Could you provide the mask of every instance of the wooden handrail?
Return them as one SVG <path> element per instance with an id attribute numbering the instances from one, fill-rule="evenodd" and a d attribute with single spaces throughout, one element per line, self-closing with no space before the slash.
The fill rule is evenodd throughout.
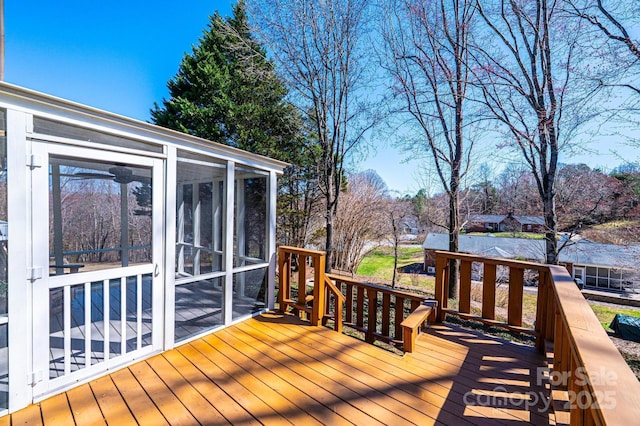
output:
<path id="1" fill-rule="evenodd" d="M 429 301 L 422 304 L 411 313 L 401 324 L 403 331 L 403 346 L 405 351 L 410 353 L 414 351 L 416 338 L 420 329 L 428 318 L 430 318 L 432 322 L 435 318 L 435 311 L 437 307 L 437 301 Z"/>
<path id="2" fill-rule="evenodd" d="M 640 383 L 612 342 L 565 267 L 502 259 L 483 258 L 471 255 L 436 251 L 436 299 L 444 309 L 438 309 L 436 321 L 442 321 L 445 314 L 452 314 L 536 336 L 536 346 L 541 353 L 553 352 L 553 361 L 550 367 L 549 381 L 553 388 L 564 393 L 570 404 L 570 424 L 635 424 L 640 418 Z M 535 270 L 539 272 L 535 329 L 521 328 L 523 293 L 523 274 L 524 270 Z M 496 266 L 509 267 L 509 287 L 514 286 L 509 292 L 507 322 L 495 320 Z M 481 316 L 471 315 L 468 309 L 472 284 L 470 266 L 475 262 L 484 264 L 482 311 Z M 448 259 L 456 259 L 461 261 L 458 310 L 448 309 Z M 543 375 L 540 369 L 535 376 L 540 380 Z"/>

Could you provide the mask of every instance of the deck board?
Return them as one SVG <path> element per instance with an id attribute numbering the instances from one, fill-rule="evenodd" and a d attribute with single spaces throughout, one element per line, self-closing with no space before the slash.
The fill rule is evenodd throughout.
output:
<path id="1" fill-rule="evenodd" d="M 532 349 L 448 325 L 435 325 L 416 339 L 416 352 L 402 356 L 323 327 L 312 327 L 290 316 L 265 314 L 208 335 L 21 410 L 10 416 L 11 424 L 101 424 L 306 424 L 346 425 L 351 424 L 457 424 L 512 425 L 518 423 L 551 424 L 555 416 L 544 409 L 544 400 L 526 407 L 523 402 L 533 394 L 548 395 L 543 384 L 537 384 L 536 368 L 544 366 L 543 358 Z"/>
<path id="2" fill-rule="evenodd" d="M 67 395 L 65 394 L 60 394 L 46 400 L 42 401 L 41 406 L 42 417 L 45 425 L 49 425 L 74 424 L 74 417 L 68 404 Z"/>
<path id="3" fill-rule="evenodd" d="M 290 336 L 294 338 L 287 339 L 286 348 L 281 345 L 279 350 L 292 356 L 298 354 L 305 354 L 302 361 L 312 365 L 317 365 L 315 371 L 357 392 L 360 400 L 364 401 L 361 408 L 365 413 L 375 411 L 379 405 L 396 414 L 400 419 L 385 417 L 384 422 L 395 420 L 401 422 L 411 422 L 419 424 L 426 424 L 433 423 L 439 412 L 439 407 L 427 404 L 419 398 L 413 397 L 400 388 L 406 383 L 401 383 L 396 387 L 378 378 L 382 372 L 366 363 L 359 363 L 355 361 L 348 364 L 338 361 L 341 356 L 340 349 L 336 350 L 327 356 L 327 348 L 320 351 L 321 357 L 313 356 L 313 350 L 299 341 L 297 336 Z M 248 329 L 243 329 L 249 336 L 253 336 L 257 344 L 267 336 L 263 333 L 256 333 Z M 464 420 L 460 418 L 450 419 L 458 424 L 464 424 Z M 389 382 L 398 382 L 398 378 L 391 378 Z M 388 415 L 384 412 L 377 412 L 378 415 Z M 413 407 L 421 407 L 420 411 Z M 374 414 L 377 419 L 381 418 Z"/>
<path id="4" fill-rule="evenodd" d="M 66 393 L 76 425 L 96 425 L 107 424 L 105 422 L 98 404 L 88 384 L 85 384 L 70 390 Z"/>
<path id="5" fill-rule="evenodd" d="M 136 421 L 119 391 L 110 376 L 106 376 L 90 382 L 90 386 L 102 411 L 104 418 L 107 424 L 122 425 L 135 425 Z M 72 424 L 69 422 L 65 422 L 57 424 Z"/>

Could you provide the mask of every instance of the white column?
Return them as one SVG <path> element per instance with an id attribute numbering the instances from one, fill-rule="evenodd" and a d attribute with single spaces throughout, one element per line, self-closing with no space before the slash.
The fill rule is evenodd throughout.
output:
<path id="1" fill-rule="evenodd" d="M 236 254 L 238 261 L 237 267 L 246 266 L 246 258 L 245 210 L 245 178 L 238 178 L 236 185 L 236 196 L 235 194 L 236 206 L 236 219 L 235 223 L 237 228 L 236 233 L 237 237 L 236 246 Z M 237 281 L 236 293 L 241 296 L 245 296 L 245 276 L 242 272 L 237 278 L 236 283 Z"/>
<path id="2" fill-rule="evenodd" d="M 269 261 L 267 297 L 267 307 L 272 310 L 274 309 L 275 301 L 275 275 L 277 266 L 276 259 L 276 222 L 277 188 L 277 174 L 272 170 L 269 175 L 268 188 L 268 203 L 266 231 L 267 241 L 267 260 Z"/>
<path id="3" fill-rule="evenodd" d="M 165 194 L 165 223 L 163 228 L 166 230 L 164 238 L 165 254 L 164 264 L 165 272 L 165 305 L 164 348 L 167 350 L 174 346 L 175 336 L 175 278 L 176 272 L 176 238 L 179 242 L 183 233 L 183 228 L 181 222 L 176 229 L 177 220 L 184 221 L 184 212 L 182 198 L 182 185 L 178 185 L 177 180 L 177 148 L 169 146 L 167 150 L 167 157 L 165 165 L 166 175 L 166 181 L 164 182 Z M 181 244 L 178 270 L 182 272 L 184 268 L 183 247 Z M 177 216 L 178 203 L 179 203 L 181 215 Z M 179 236 L 176 231 L 181 234 Z"/>
<path id="4" fill-rule="evenodd" d="M 200 252 L 201 238 L 200 234 L 201 222 L 201 215 L 200 188 L 199 183 L 197 182 L 192 185 L 192 211 L 193 243 L 193 276 L 200 275 Z"/>
<path id="5" fill-rule="evenodd" d="M 225 207 L 223 229 L 224 250 L 223 254 L 224 262 L 225 279 L 223 295 L 224 301 L 223 312 L 224 310 L 224 323 L 227 325 L 231 323 L 233 317 L 232 313 L 233 291 L 233 260 L 234 252 L 233 248 L 234 244 L 233 238 L 234 232 L 234 200 L 235 164 L 233 161 L 227 161 L 226 176 L 224 188 Z"/>
<path id="6" fill-rule="evenodd" d="M 183 184 L 177 184 L 177 188 L 175 196 L 176 209 L 177 219 L 176 229 L 176 243 L 180 243 L 184 242 L 184 205 Z M 180 244 L 177 248 L 177 273 L 184 273 L 184 245 Z M 167 204 L 167 209 L 169 209 L 171 205 Z M 167 195 L 170 193 L 167 190 Z"/>
<path id="7" fill-rule="evenodd" d="M 220 258 L 218 252 L 222 251 L 221 243 L 223 239 L 222 229 L 223 225 L 222 221 L 224 216 L 223 215 L 222 206 L 220 202 L 220 180 L 213 180 L 212 197 L 212 209 L 213 207 L 212 215 L 213 219 L 212 221 L 213 233 L 212 252 L 213 270 L 216 271 L 222 267 Z"/>
<path id="8" fill-rule="evenodd" d="M 32 370 L 33 336 L 33 316 L 31 308 L 32 282 L 28 280 L 27 269 L 33 266 L 33 255 L 31 241 L 34 240 L 30 224 L 31 214 L 31 176 L 26 162 L 30 145 L 26 138 L 26 129 L 32 117 L 22 112 L 7 110 L 7 117 L 8 197 L 8 235 L 10 239 L 8 272 L 9 278 L 8 304 L 9 324 L 9 410 L 14 411 L 28 405 L 32 398 L 32 387 L 27 383 Z M 34 249 L 44 250 L 48 253 L 49 248 L 45 238 L 40 238 L 42 246 Z M 43 274 L 48 275 L 48 262 L 41 266 Z M 48 164 L 42 158 L 42 167 L 47 168 Z M 48 354 L 46 347 L 44 352 Z"/>

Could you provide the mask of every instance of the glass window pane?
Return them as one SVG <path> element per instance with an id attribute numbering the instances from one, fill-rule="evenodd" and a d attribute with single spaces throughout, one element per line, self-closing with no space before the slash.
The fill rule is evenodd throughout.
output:
<path id="1" fill-rule="evenodd" d="M 153 289 L 153 279 L 152 274 L 146 274 L 142 276 L 142 340 L 142 348 L 152 344 L 152 311 Z"/>
<path id="2" fill-rule="evenodd" d="M 126 308 L 126 353 L 131 352 L 137 349 L 137 313 L 138 285 L 137 276 L 130 276 L 126 278 L 126 300 L 125 304 Z"/>
<path id="3" fill-rule="evenodd" d="M 122 316 L 121 291 L 121 279 L 112 279 L 109 282 L 109 333 L 110 340 L 109 345 L 110 358 L 113 358 L 121 354 L 121 320 Z"/>
<path id="4" fill-rule="evenodd" d="M 50 334 L 49 341 L 50 355 L 49 368 L 50 378 L 56 378 L 64 375 L 64 300 L 62 288 L 50 289 L 50 307 L 49 318 Z"/>
<path id="5" fill-rule="evenodd" d="M 245 169 L 237 168 L 236 173 L 234 245 L 234 267 L 266 262 L 267 222 L 267 177 Z"/>
<path id="6" fill-rule="evenodd" d="M 152 226 L 152 193 L 151 168 L 81 159 L 71 159 L 52 156 L 49 167 L 50 255 L 50 275 L 58 275 L 111 268 L 151 262 Z"/>
<path id="7" fill-rule="evenodd" d="M 104 361 L 104 283 L 101 281 L 91 283 L 91 356 L 92 358 L 91 363 L 93 365 Z"/>
<path id="8" fill-rule="evenodd" d="M 2 324 L 0 327 L 0 408 L 4 409 L 8 408 L 8 394 L 9 396 L 8 387 L 9 383 L 8 374 L 8 324 Z"/>
<path id="9" fill-rule="evenodd" d="M 233 320 L 262 310 L 266 308 L 267 268 L 261 268 L 259 269 L 233 274 Z"/>
<path id="10" fill-rule="evenodd" d="M 176 252 L 176 276 L 182 278 L 191 276 L 196 277 L 205 274 L 222 271 L 223 266 L 222 257 L 224 206 L 224 179 L 226 171 L 226 165 L 213 162 L 205 157 L 198 160 L 194 159 L 192 154 L 189 158 L 178 158 L 177 176 L 178 180 L 176 238 L 177 243 Z"/>
<path id="11" fill-rule="evenodd" d="M 85 348 L 85 296 L 84 285 L 75 285 L 70 287 L 71 297 L 71 306 L 70 310 L 71 318 L 71 354 L 71 372 L 76 371 L 85 367 L 85 361 L 86 357 Z"/>
<path id="12" fill-rule="evenodd" d="M 175 293 L 176 312 L 175 313 L 175 340 L 179 341 L 219 326 L 223 324 L 223 314 L 222 309 L 223 303 L 222 284 L 224 280 L 221 277 L 209 280 L 203 280 L 176 286 Z"/>

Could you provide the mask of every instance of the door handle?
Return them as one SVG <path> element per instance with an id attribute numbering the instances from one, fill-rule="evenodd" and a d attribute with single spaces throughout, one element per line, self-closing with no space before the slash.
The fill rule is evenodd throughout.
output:
<path id="1" fill-rule="evenodd" d="M 159 265 L 157 264 L 155 264 L 154 273 L 154 278 L 159 276 Z"/>

